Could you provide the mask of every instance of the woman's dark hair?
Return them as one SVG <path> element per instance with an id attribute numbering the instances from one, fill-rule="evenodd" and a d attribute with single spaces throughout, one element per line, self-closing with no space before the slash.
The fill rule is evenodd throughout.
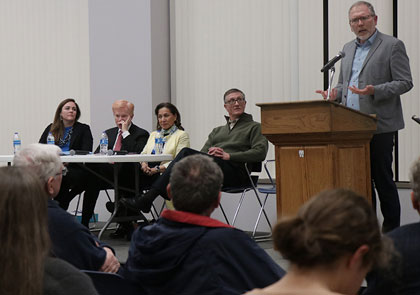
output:
<path id="1" fill-rule="evenodd" d="M 177 127 L 178 129 L 183 130 L 185 130 L 184 129 L 181 124 L 181 116 L 176 106 L 171 103 L 167 102 L 165 102 L 157 105 L 155 109 L 155 115 L 158 116 L 158 113 L 160 109 L 165 108 L 169 109 L 172 114 L 175 115 L 176 115 L 177 118 L 174 123 Z M 159 124 L 159 120 L 157 123 L 157 130 L 161 130 L 161 126 Z"/>
<path id="2" fill-rule="evenodd" d="M 47 201 L 48 197 L 44 189 L 44 185 L 39 177 L 29 169 L 25 167 L 13 167 L 0 167 L 0 232 L 1 238 L 0 271 L 1 275 L 0 280 L 1 295 L 23 295 L 42 294 L 42 289 L 44 270 L 44 261 L 49 252 L 50 246 L 50 240 L 47 228 Z"/>
<path id="3" fill-rule="evenodd" d="M 364 265 L 381 266 L 386 265 L 392 256 L 392 245 L 388 239 L 382 239 L 376 215 L 367 200 L 363 197 L 349 190 L 341 189 L 335 189 L 322 192 L 303 205 L 295 217 L 282 220 L 277 224 L 273 231 L 274 246 L 282 255 L 292 263 L 301 267 L 311 267 L 321 265 L 331 265 L 344 255 L 353 253 L 362 245 L 367 245 L 370 249 L 364 256 L 363 261 Z"/>
<path id="4" fill-rule="evenodd" d="M 76 106 L 77 111 L 76 115 L 75 122 L 77 122 L 81 115 L 81 112 L 79 107 L 75 100 L 72 98 L 68 98 L 64 100 L 63 100 L 58 106 L 55 113 L 54 118 L 50 131 L 53 135 L 55 139 L 55 142 L 58 142 L 61 137 L 62 139 L 64 132 L 64 126 L 63 122 L 61 118 L 61 113 L 63 106 L 69 102 L 73 102 Z"/>

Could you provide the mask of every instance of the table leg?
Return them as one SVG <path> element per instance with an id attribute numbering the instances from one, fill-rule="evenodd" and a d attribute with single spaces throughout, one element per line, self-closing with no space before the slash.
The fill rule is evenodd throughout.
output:
<path id="1" fill-rule="evenodd" d="M 110 217 L 101 230 L 98 236 L 99 241 L 100 240 L 104 231 L 108 228 L 109 224 L 113 221 L 115 215 L 116 215 L 119 205 L 119 199 L 118 180 L 118 167 L 117 163 L 115 163 L 113 164 L 114 172 L 114 210 Z"/>

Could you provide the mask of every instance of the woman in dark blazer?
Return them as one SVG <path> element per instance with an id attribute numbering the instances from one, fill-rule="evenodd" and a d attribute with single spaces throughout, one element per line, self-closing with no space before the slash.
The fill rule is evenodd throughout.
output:
<path id="1" fill-rule="evenodd" d="M 54 137 L 55 145 L 59 146 L 64 154 L 69 153 L 71 150 L 87 152 L 91 152 L 93 145 L 93 137 L 89 125 L 78 122 L 81 112 L 79 107 L 73 98 L 67 98 L 60 103 L 56 110 L 53 122 L 47 126 L 40 138 L 39 143 L 47 143 L 47 138 L 50 132 Z M 63 209 L 67 210 L 70 202 L 75 196 L 84 190 L 84 182 L 87 178 L 86 176 L 87 172 L 77 164 L 67 164 L 68 171 L 67 175 L 63 178 L 60 191 L 57 197 L 55 198 Z"/>
<path id="2" fill-rule="evenodd" d="M 59 104 L 56 110 L 53 123 L 48 125 L 41 136 L 39 143 L 47 143 L 47 138 L 50 131 L 54 137 L 55 144 L 59 146 L 62 150 L 65 153 L 71 150 L 78 150 L 91 152 L 93 145 L 93 137 L 89 125 L 78 122 L 81 112 L 79 107 L 73 98 L 67 98 Z"/>

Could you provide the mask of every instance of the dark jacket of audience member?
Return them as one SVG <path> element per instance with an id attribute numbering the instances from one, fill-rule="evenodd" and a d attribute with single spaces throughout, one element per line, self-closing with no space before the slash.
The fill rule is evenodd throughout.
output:
<path id="1" fill-rule="evenodd" d="M 86 295 L 95 295 L 97 293 L 89 277 L 68 263 L 60 259 L 51 257 L 47 257 L 45 263 L 45 268 L 43 283 L 43 295 L 65 295 L 69 294 Z"/>
<path id="2" fill-rule="evenodd" d="M 60 207 L 56 201 L 50 199 L 48 202 L 48 227 L 52 243 L 52 253 L 58 257 L 67 261 L 79 269 L 90 270 L 99 270 L 105 261 L 106 253 L 102 247 L 106 246 L 112 250 L 112 248 L 101 242 L 95 236 L 90 233 L 89 229 L 78 222 L 75 218 Z"/>
<path id="3" fill-rule="evenodd" d="M 392 267 L 388 270 L 377 270 L 367 275 L 367 280 L 368 285 L 363 295 L 377 294 L 391 295 L 398 294 L 410 295 L 413 294 L 420 294 L 420 282 L 419 278 L 420 274 L 420 222 L 405 225 L 395 229 L 387 234 L 393 241 L 398 254 L 392 261 Z M 420 213 L 420 160 L 416 160 L 411 169 L 411 183 L 412 187 L 411 198 L 413 209 Z"/>
<path id="4" fill-rule="evenodd" d="M 419 253 L 420 245 L 420 223 L 416 223 L 403 226 L 392 231 L 387 234 L 393 241 L 395 248 L 400 255 L 393 258 L 391 270 L 378 270 L 371 273 L 366 278 L 368 285 L 363 295 L 373 295 L 377 294 L 386 295 L 392 295 L 401 294 L 408 295 L 420 294 L 420 282 L 419 278 L 420 270 L 420 257 Z"/>
<path id="5" fill-rule="evenodd" d="M 154 224 L 136 231 L 133 235 L 127 261 L 124 268 L 119 270 L 125 277 L 144 288 L 146 294 L 213 294 L 241 294 L 248 290 L 258 287 L 264 287 L 276 281 L 285 273 L 258 245 L 243 232 L 210 217 L 211 213 L 219 206 L 221 194 L 220 189 L 223 182 L 223 174 L 221 168 L 208 155 L 192 155 L 181 160 L 174 165 L 167 191 L 169 196 L 172 200 L 176 210 L 167 210 L 163 212 L 161 218 Z"/>
<path id="6" fill-rule="evenodd" d="M 129 252 L 130 256 L 125 267 L 125 274 L 129 279 L 137 282 L 152 294 L 240 294 L 253 288 L 266 286 L 275 282 L 285 273 L 248 235 L 241 231 L 209 217 L 200 217 L 187 212 L 166 210 L 163 215 L 154 225 L 146 227 L 134 234 Z"/>

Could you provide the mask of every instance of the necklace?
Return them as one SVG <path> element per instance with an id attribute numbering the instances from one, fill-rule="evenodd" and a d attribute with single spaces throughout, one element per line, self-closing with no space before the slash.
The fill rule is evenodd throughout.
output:
<path id="1" fill-rule="evenodd" d="M 70 141 L 73 130 L 73 126 L 72 128 L 71 126 L 68 132 L 64 138 L 60 138 L 59 140 L 59 144 L 57 144 L 61 147 L 62 146 L 66 146 L 69 142 Z"/>

